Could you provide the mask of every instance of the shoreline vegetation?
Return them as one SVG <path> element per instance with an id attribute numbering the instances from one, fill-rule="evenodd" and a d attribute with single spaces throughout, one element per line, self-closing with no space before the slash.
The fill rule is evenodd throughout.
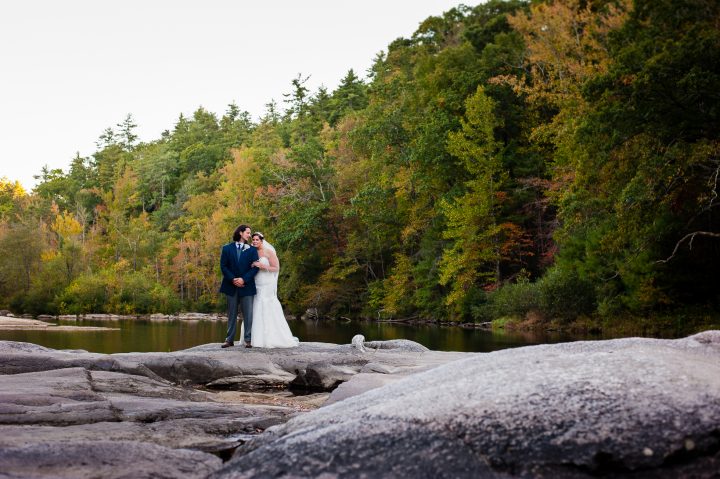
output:
<path id="1" fill-rule="evenodd" d="M 272 101 L 257 121 L 234 103 L 222 115 L 199 108 L 190 116 L 181 115 L 159 138 L 140 143 L 132 115 L 103 133 L 93 154 L 73 158 L 68 170 L 43 168 L 31 193 L 9 179 L 0 179 L 0 308 L 36 315 L 98 312 L 136 314 L 224 310 L 224 298 L 219 294 L 218 253 L 240 223 L 263 232 L 276 247 L 281 264 L 278 295 L 289 313 L 297 316 L 316 308 L 319 317 L 428 318 L 509 328 L 576 328 L 651 333 L 716 325 L 720 307 L 720 224 L 717 219 L 720 170 L 720 3 L 716 0 L 490 1 L 474 6 L 461 6 L 424 20 L 410 37 L 393 40 L 374 60 L 366 78 L 350 70 L 334 90 L 309 91 L 306 74 L 291 80 L 281 105 Z"/>

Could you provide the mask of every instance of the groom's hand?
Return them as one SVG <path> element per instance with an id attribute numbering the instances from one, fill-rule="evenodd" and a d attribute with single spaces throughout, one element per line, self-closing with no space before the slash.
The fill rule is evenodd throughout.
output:
<path id="1" fill-rule="evenodd" d="M 244 285 L 244 280 L 241 278 L 237 278 L 233 279 L 233 284 L 237 287 L 243 287 Z"/>

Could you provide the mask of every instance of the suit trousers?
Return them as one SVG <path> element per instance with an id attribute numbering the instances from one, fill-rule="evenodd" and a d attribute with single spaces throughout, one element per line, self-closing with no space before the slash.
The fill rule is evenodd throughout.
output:
<path id="1" fill-rule="evenodd" d="M 237 325 L 237 318 L 239 309 L 243 317 L 244 333 L 244 342 L 251 342 L 252 319 L 253 313 L 253 304 L 254 296 L 240 296 L 238 291 L 233 295 L 226 295 L 228 300 L 228 327 L 226 341 L 233 343 L 236 335 Z"/>

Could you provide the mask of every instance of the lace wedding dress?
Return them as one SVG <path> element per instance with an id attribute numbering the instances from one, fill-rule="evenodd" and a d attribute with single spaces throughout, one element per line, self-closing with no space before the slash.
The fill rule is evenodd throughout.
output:
<path id="1" fill-rule="evenodd" d="M 293 337 L 280 303 L 277 297 L 277 287 L 278 273 L 261 270 L 255 275 L 255 283 L 257 291 L 253 304 L 253 319 L 251 333 L 251 342 L 253 347 L 270 348 L 287 348 L 299 346 L 299 338 Z M 259 261 L 266 265 L 270 263 L 264 255 Z"/>

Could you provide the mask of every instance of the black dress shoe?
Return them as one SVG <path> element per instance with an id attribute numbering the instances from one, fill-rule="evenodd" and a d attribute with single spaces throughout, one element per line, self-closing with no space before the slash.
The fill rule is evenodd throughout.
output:
<path id="1" fill-rule="evenodd" d="M 234 346 L 234 344 L 233 342 L 225 341 L 221 346 L 221 348 L 225 348 Z"/>
<path id="2" fill-rule="evenodd" d="M 245 345 L 246 348 L 252 348 L 252 344 L 250 342 L 246 342 Z"/>

